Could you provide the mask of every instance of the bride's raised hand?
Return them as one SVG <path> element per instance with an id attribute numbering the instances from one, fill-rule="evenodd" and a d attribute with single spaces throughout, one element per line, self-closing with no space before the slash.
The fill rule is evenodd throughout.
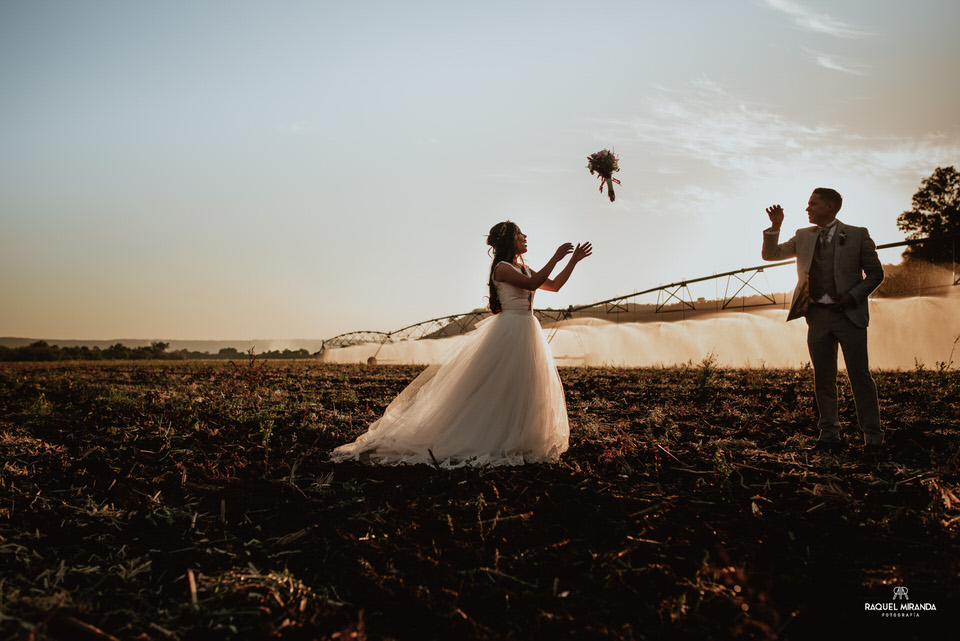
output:
<path id="1" fill-rule="evenodd" d="M 582 244 L 578 244 L 572 255 L 571 261 L 578 262 L 592 254 L 592 245 L 589 241 Z"/>
<path id="2" fill-rule="evenodd" d="M 569 254 L 574 250 L 572 243 L 564 243 L 557 249 L 553 257 L 554 262 L 559 262 L 563 258 Z"/>

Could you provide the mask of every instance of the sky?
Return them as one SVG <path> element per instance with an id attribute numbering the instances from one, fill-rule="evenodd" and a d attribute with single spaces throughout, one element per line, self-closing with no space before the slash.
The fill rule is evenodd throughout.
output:
<path id="1" fill-rule="evenodd" d="M 844 195 L 841 221 L 867 227 L 878 244 L 904 240 L 895 220 L 937 166 L 960 166 L 960 38 L 960 3 L 944 0 L 780 0 L 580 2 L 564 1 L 246 1 L 0 0 L 0 336 L 58 339 L 183 339 L 326 338 L 354 330 L 394 330 L 420 321 L 484 307 L 490 262 L 484 236 L 500 220 L 514 220 L 528 236 L 527 262 L 538 270 L 562 242 L 592 241 L 594 250 L 559 293 L 538 292 L 536 307 L 581 305 L 685 279 L 759 265 L 765 206 L 783 204 L 788 230 L 806 226 L 805 204 L 813 187 L 833 187 Z M 587 154 L 612 148 L 621 160 L 616 202 L 610 203 L 586 168 Z M 776 291 L 789 291 L 796 276 L 790 267 L 764 272 Z M 899 253 L 881 253 L 885 263 L 899 263 Z"/>

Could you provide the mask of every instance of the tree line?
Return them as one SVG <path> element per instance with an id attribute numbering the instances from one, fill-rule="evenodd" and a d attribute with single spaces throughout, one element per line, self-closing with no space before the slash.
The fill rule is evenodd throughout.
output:
<path id="1" fill-rule="evenodd" d="M 118 343 L 103 349 L 96 346 L 65 346 L 51 345 L 44 341 L 37 341 L 28 345 L 15 348 L 0 346 L 0 362 L 51 361 L 65 361 L 82 360 L 86 361 L 115 360 L 219 360 L 249 359 L 251 354 L 232 348 L 222 348 L 215 354 L 184 349 L 168 351 L 169 343 L 163 342 L 154 342 L 149 346 L 131 347 Z M 256 354 L 256 359 L 301 359 L 312 358 L 314 354 L 305 349 L 291 350 L 285 349 L 281 351 L 275 350 Z"/>

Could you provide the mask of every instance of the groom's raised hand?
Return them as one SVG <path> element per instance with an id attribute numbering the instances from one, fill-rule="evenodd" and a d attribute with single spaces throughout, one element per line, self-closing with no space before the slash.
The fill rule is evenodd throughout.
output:
<path id="1" fill-rule="evenodd" d="M 771 222 L 771 230 L 779 230 L 784 219 L 784 213 L 782 207 L 779 205 L 774 205 L 767 208 L 766 210 Z"/>

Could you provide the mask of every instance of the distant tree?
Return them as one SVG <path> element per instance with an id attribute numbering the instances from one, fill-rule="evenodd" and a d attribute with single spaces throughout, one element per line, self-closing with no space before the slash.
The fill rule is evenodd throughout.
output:
<path id="1" fill-rule="evenodd" d="M 29 361 L 54 361 L 59 360 L 59 348 L 56 346 L 50 346 L 46 341 L 37 341 L 27 346 L 18 349 L 19 355 L 16 360 Z"/>
<path id="2" fill-rule="evenodd" d="M 166 350 L 169 348 L 169 343 L 160 341 L 152 342 L 149 350 L 151 358 L 160 359 L 164 358 Z"/>
<path id="3" fill-rule="evenodd" d="M 960 173 L 953 166 L 937 168 L 930 176 L 922 180 L 920 189 L 915 193 L 912 199 L 913 210 L 901 213 L 897 220 L 897 225 L 900 230 L 908 233 L 907 239 L 911 240 L 960 232 Z M 954 242 L 948 241 L 917 244 L 908 247 L 904 252 L 905 259 L 922 259 L 935 264 L 951 263 L 954 259 Z"/>
<path id="4" fill-rule="evenodd" d="M 131 353 L 129 349 L 121 343 L 116 343 L 103 350 L 103 358 L 113 360 L 129 359 Z"/>

